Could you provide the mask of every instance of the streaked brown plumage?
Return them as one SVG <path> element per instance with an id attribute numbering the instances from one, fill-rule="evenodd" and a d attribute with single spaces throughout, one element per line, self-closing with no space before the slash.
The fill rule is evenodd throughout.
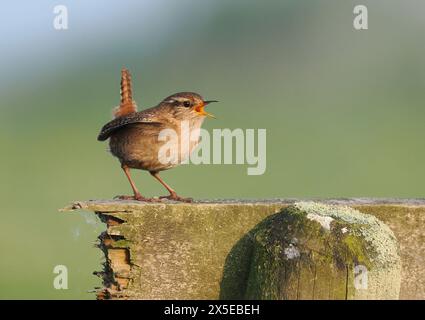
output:
<path id="1" fill-rule="evenodd" d="M 130 176 L 130 169 L 148 170 L 171 194 L 163 198 L 182 201 L 191 201 L 191 199 L 182 198 L 159 177 L 159 172 L 176 166 L 186 160 L 199 141 L 199 129 L 208 113 L 203 110 L 208 103 L 216 101 L 206 101 L 198 94 L 190 92 L 182 92 L 171 95 L 154 107 L 138 112 L 136 104 L 132 99 L 131 78 L 128 70 L 123 69 L 121 79 L 121 104 L 113 110 L 115 118 L 104 126 L 98 136 L 99 141 L 110 139 L 109 143 L 111 153 L 120 160 L 123 169 L 133 189 L 134 196 L 121 196 L 122 199 L 134 199 L 144 201 L 156 201 L 155 198 L 145 198 L 140 194 Z M 159 149 L 168 141 L 160 141 L 158 137 L 163 129 L 173 129 L 179 137 L 179 145 L 175 145 L 179 158 L 176 163 L 165 163 L 158 158 Z M 183 141 L 188 137 L 181 134 L 181 125 L 183 121 L 188 121 L 190 132 L 197 131 L 198 137 L 193 141 Z M 180 145 L 188 142 L 189 147 L 182 152 Z"/>

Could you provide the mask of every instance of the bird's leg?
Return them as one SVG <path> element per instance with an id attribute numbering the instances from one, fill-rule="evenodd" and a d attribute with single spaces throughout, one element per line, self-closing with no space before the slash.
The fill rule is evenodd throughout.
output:
<path id="1" fill-rule="evenodd" d="M 154 171 L 151 171 L 150 174 L 160 182 L 170 193 L 170 195 L 168 196 L 161 196 L 160 199 L 165 198 L 171 200 L 187 202 L 191 202 L 194 200 L 191 198 L 185 198 L 178 196 L 176 192 L 166 183 L 165 183 L 159 175 L 159 173 Z"/>
<path id="2" fill-rule="evenodd" d="M 130 169 L 126 165 L 122 165 L 122 168 L 125 174 L 128 179 L 133 191 L 134 195 L 135 196 L 118 196 L 119 199 L 128 200 L 134 200 L 150 202 L 154 201 L 154 199 L 150 198 L 146 198 L 141 195 L 133 181 L 130 174 Z"/>

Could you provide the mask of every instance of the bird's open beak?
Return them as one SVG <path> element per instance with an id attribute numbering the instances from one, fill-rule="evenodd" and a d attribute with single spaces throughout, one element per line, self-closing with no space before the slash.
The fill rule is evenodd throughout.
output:
<path id="1" fill-rule="evenodd" d="M 195 108 L 195 110 L 199 115 L 206 116 L 213 118 L 217 118 L 215 116 L 205 111 L 204 108 L 207 105 L 214 102 L 219 102 L 216 100 L 206 100 L 208 101 L 203 101 L 203 103 Z"/>

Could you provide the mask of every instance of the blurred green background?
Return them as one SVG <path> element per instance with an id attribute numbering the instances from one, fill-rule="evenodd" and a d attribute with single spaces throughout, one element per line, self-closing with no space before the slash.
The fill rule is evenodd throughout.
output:
<path id="1" fill-rule="evenodd" d="M 102 284 L 91 272 L 101 269 L 102 253 L 92 245 L 105 226 L 89 213 L 63 214 L 56 210 L 75 200 L 106 198 L 131 191 L 116 159 L 106 152 L 108 144 L 96 142 L 97 131 L 111 118 L 111 110 L 119 101 L 120 68 L 126 65 L 133 74 L 135 98 L 140 108 L 155 105 L 167 95 L 186 90 L 198 92 L 207 98 L 221 100 L 211 110 L 219 120 L 207 120 L 205 128 L 267 128 L 267 170 L 263 176 L 248 176 L 244 165 L 217 165 L 183 166 L 164 173 L 163 177 L 184 196 L 200 198 L 347 197 L 423 197 L 425 150 L 425 63 L 425 2 L 421 0 L 355 1 L 324 0 L 318 1 L 287 0 L 283 1 L 199 1 L 193 0 L 169 1 L 64 1 L 15 1 L 0 5 L 0 121 L 1 167 L 0 298 L 94 299 L 94 294 L 87 292 Z M 163 188 L 145 172 L 134 172 L 135 179 L 141 191 L 148 196 L 165 194 Z M 358 4 L 368 5 L 369 13 L 369 31 L 353 30 L 353 7 Z M 67 5 L 69 15 L 69 30 L 59 32 L 53 28 L 53 7 L 57 4 Z M 69 290 L 53 289 L 53 267 L 59 264 L 67 265 L 69 272 Z"/>

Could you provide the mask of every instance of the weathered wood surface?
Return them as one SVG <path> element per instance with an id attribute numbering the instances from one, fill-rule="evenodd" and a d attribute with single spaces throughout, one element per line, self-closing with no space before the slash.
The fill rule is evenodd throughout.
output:
<path id="1" fill-rule="evenodd" d="M 102 237 L 103 248 L 109 259 L 105 276 L 108 289 L 107 294 L 114 298 L 161 299 L 219 299 L 221 285 L 226 259 L 237 242 L 265 218 L 298 201 L 294 199 L 276 200 L 248 201 L 235 200 L 203 201 L 190 204 L 168 202 L 164 203 L 144 203 L 133 201 L 92 201 L 76 202 L 63 210 L 82 209 L 97 212 L 108 225 L 107 231 Z M 425 299 L 425 270 L 424 266 L 425 252 L 425 199 L 336 199 L 319 201 L 324 203 L 346 205 L 377 217 L 391 228 L 400 243 L 402 267 L 400 299 Z"/>

